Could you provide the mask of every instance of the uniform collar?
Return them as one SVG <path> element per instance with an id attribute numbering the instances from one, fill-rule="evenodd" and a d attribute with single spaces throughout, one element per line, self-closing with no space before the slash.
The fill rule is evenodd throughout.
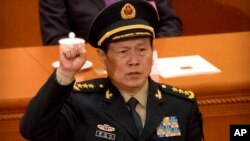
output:
<path id="1" fill-rule="evenodd" d="M 120 92 L 126 103 L 127 103 L 130 98 L 133 97 L 130 95 L 135 95 L 133 96 L 136 100 L 137 98 L 137 100 L 141 106 L 146 107 L 148 92 L 149 87 L 148 84 L 148 79 L 144 84 L 142 88 L 135 94 L 131 94 L 128 92 L 120 90 Z"/>

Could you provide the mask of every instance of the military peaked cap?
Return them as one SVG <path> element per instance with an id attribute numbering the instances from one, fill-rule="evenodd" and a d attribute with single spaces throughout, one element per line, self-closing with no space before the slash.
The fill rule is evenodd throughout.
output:
<path id="1" fill-rule="evenodd" d="M 114 41 L 133 37 L 146 36 L 154 38 L 155 36 L 155 30 L 157 26 L 158 22 L 158 16 L 156 11 L 154 7 L 149 3 L 143 0 L 123 0 L 116 2 L 105 8 L 98 14 L 92 23 L 89 32 L 89 42 L 92 46 L 98 48 L 102 48 L 103 43 L 108 43 Z"/>

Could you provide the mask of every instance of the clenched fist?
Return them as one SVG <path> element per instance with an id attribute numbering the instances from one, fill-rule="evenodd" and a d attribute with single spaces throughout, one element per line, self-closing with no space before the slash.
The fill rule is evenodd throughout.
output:
<path id="1" fill-rule="evenodd" d="M 57 70 L 57 81 L 61 84 L 67 84 L 73 81 L 74 80 L 74 76 L 81 68 L 85 63 L 86 61 L 86 57 L 87 53 L 85 49 L 84 44 L 79 44 L 77 45 L 68 46 L 64 47 L 60 47 L 60 49 L 59 60 L 60 64 Z"/>

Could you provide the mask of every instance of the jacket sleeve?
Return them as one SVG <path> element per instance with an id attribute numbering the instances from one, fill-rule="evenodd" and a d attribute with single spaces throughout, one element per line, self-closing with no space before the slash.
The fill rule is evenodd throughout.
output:
<path id="1" fill-rule="evenodd" d="M 158 13 L 160 20 L 158 28 L 156 32 L 157 37 L 175 36 L 181 35 L 182 31 L 182 24 L 181 20 L 177 16 L 174 8 L 171 3 L 171 0 L 155 0 Z"/>
<path id="2" fill-rule="evenodd" d="M 188 125 L 188 132 L 187 139 L 185 140 L 190 141 L 202 141 L 204 140 L 203 125 L 202 115 L 199 110 L 198 107 L 197 101 L 196 100 L 193 106 L 192 112 L 190 116 L 190 121 Z"/>
<path id="3" fill-rule="evenodd" d="M 51 45 L 58 44 L 58 40 L 64 37 L 66 37 L 70 30 L 69 31 L 69 26 L 67 14 L 66 4 L 65 0 L 39 0 L 39 8 L 40 22 L 40 26 L 43 44 L 46 45 Z"/>
<path id="4" fill-rule="evenodd" d="M 23 137 L 27 138 L 25 139 L 40 141 L 51 140 L 55 141 L 58 140 L 62 140 L 61 138 L 69 139 L 71 130 L 70 131 L 69 125 L 66 121 L 65 115 L 62 115 L 62 109 L 70 94 L 72 89 L 73 83 L 67 86 L 63 86 L 58 84 L 55 77 L 55 71 L 47 81 L 38 92 L 36 96 L 31 100 L 29 104 L 26 112 L 21 120 L 20 125 L 20 131 Z M 68 134 L 63 134 L 66 132 Z"/>

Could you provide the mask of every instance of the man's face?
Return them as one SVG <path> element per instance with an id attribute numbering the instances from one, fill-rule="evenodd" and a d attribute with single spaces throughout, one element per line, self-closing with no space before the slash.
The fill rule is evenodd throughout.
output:
<path id="1" fill-rule="evenodd" d="M 142 38 L 138 38 L 114 42 L 109 44 L 107 53 L 102 57 L 108 73 L 109 78 L 111 79 L 114 84 L 114 85 L 118 87 L 118 89 L 121 89 L 133 92 L 141 88 L 144 84 L 148 78 L 149 74 L 150 76 L 151 69 L 153 62 L 152 55 L 153 53 L 152 48 L 150 42 L 150 38 L 144 37 Z"/>

